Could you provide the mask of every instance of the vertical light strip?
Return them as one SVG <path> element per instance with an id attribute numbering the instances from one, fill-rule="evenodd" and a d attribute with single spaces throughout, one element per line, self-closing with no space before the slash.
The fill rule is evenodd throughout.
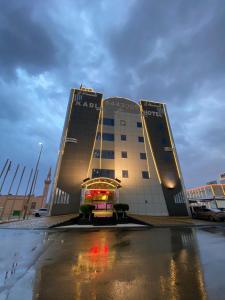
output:
<path id="1" fill-rule="evenodd" d="M 86 177 L 88 177 L 91 166 L 92 161 L 93 159 L 93 155 L 95 147 L 97 135 L 99 126 L 99 122 L 101 117 L 101 107 L 100 109 L 98 120 L 98 123 L 97 124 L 95 137 L 94 141 L 91 155 L 88 168 Z M 101 100 L 101 105 L 102 107 L 102 98 Z"/>
<path id="2" fill-rule="evenodd" d="M 221 184 L 222 189 L 223 191 L 223 193 L 225 196 L 225 192 L 223 184 Z"/>
<path id="3" fill-rule="evenodd" d="M 54 202 L 54 199 L 58 181 L 61 164 L 62 160 L 62 156 L 64 152 L 65 144 L 65 138 L 67 134 L 70 119 L 71 111 L 73 106 L 75 95 L 75 89 L 73 89 L 73 92 L 70 98 L 69 103 L 67 108 L 66 117 L 65 119 L 63 131 L 60 143 L 60 147 L 59 151 L 58 156 L 56 167 L 53 184 L 51 192 L 50 200 L 50 204 L 49 213 L 51 214 Z"/>
<path id="4" fill-rule="evenodd" d="M 143 121 L 142 112 L 141 114 L 142 128 L 143 135 L 144 139 L 144 144 L 146 156 L 147 162 L 147 167 L 149 175 L 149 179 L 151 177 L 150 174 L 150 167 L 149 162 L 147 149 L 146 145 L 145 134 Z M 146 131 L 146 135 L 147 137 L 147 133 Z"/>
<path id="5" fill-rule="evenodd" d="M 207 198 L 206 186 L 205 188 L 204 186 L 205 197 Z"/>
<path id="6" fill-rule="evenodd" d="M 167 115 L 167 113 L 166 108 L 164 103 L 163 106 L 164 110 L 167 126 L 168 130 L 171 144 L 172 148 L 172 150 L 175 161 L 176 166 L 178 173 L 179 178 L 181 179 L 181 176 L 178 163 L 176 156 L 175 148 L 175 144 L 173 143 L 173 139 L 171 133 L 170 127 Z"/>
<path id="7" fill-rule="evenodd" d="M 212 193 L 213 193 L 213 196 L 215 196 L 215 193 L 213 189 L 212 185 L 210 185 Z"/>
<path id="8" fill-rule="evenodd" d="M 150 149 L 153 159 L 154 164 L 156 171 L 158 179 L 161 185 L 162 182 L 159 174 L 159 173 L 158 169 L 154 155 L 152 148 L 151 143 L 149 138 L 147 129 L 144 116 L 142 114 L 143 113 L 142 104 L 141 105 L 141 111 L 142 122 L 144 126 L 146 133 L 147 138 L 149 145 Z"/>
<path id="9" fill-rule="evenodd" d="M 102 168 L 102 150 L 103 136 L 103 102 L 102 100 L 101 111 L 101 133 L 100 148 L 100 171 Z"/>

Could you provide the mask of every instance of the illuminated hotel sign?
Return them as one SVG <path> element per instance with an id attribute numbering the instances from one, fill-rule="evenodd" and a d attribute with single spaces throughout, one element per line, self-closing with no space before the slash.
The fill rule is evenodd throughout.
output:
<path id="1" fill-rule="evenodd" d="M 150 116 L 154 117 L 158 117 L 162 118 L 163 113 L 162 104 L 158 103 L 154 103 L 142 100 L 143 105 L 144 109 L 143 108 L 143 113 L 146 117 Z"/>
<path id="2" fill-rule="evenodd" d="M 75 104 L 73 105 L 78 106 L 85 108 L 92 108 L 98 110 L 101 108 L 99 107 L 97 102 L 95 102 L 95 103 L 84 100 L 83 102 L 83 96 L 87 96 L 96 97 L 97 99 L 97 95 L 92 93 L 90 94 L 86 94 L 82 93 L 81 95 L 80 93 L 75 96 Z"/>
<path id="3" fill-rule="evenodd" d="M 77 101 L 75 102 L 75 106 L 80 106 L 84 108 L 96 108 L 94 109 L 99 110 L 100 108 L 97 103 L 86 102 L 86 101 L 82 103 L 83 102 Z"/>
<path id="4" fill-rule="evenodd" d="M 147 110 L 149 111 L 144 111 L 144 115 L 147 116 L 159 117 L 162 118 L 162 114 L 159 112 L 153 111 Z"/>

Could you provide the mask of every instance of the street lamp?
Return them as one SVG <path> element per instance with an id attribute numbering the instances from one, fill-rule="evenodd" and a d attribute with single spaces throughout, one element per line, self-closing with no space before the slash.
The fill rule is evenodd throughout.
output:
<path id="1" fill-rule="evenodd" d="M 36 175 L 38 168 L 42 152 L 43 148 L 43 143 L 39 142 L 38 144 L 40 145 L 40 149 L 38 157 L 35 168 L 35 170 L 33 178 L 29 192 L 24 208 L 24 212 L 23 219 L 25 219 L 27 215 L 29 203 L 30 201 L 31 195 L 35 181 Z"/>

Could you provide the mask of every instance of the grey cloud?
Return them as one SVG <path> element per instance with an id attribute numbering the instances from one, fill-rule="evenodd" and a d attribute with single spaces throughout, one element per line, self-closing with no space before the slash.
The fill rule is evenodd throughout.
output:
<path id="1" fill-rule="evenodd" d="M 0 64 L 3 71 L 1 76 L 7 75 L 6 72 L 13 73 L 16 67 L 23 67 L 32 72 L 38 73 L 53 66 L 55 62 L 55 50 L 54 44 L 50 37 L 47 33 L 45 28 L 45 24 L 42 24 L 36 20 L 33 15 L 33 8 L 31 2 L 21 1 L 20 5 L 14 1 L 6 3 L 1 6 L 0 17 L 1 21 L 0 32 L 1 39 L 0 48 Z"/>
<path id="2" fill-rule="evenodd" d="M 0 115 L 1 139 L 0 149 L 3 157 L 10 157 L 17 161 L 26 161 L 29 166 L 34 163 L 37 144 L 41 139 L 46 146 L 42 162 L 42 180 L 49 165 L 54 166 L 69 94 L 70 87 L 78 87 L 81 82 L 103 93 L 105 97 L 114 95 L 129 97 L 134 100 L 141 98 L 161 100 L 167 103 L 171 122 L 182 168 L 187 186 L 200 184 L 214 177 L 225 166 L 224 149 L 224 135 L 225 129 L 223 119 L 224 104 L 218 105 L 218 101 L 222 103 L 225 96 L 224 80 L 225 24 L 225 6 L 219 1 L 202 0 L 198 1 L 140 1 L 116 1 L 114 5 L 109 1 L 40 1 L 4 1 L 0 14 L 0 86 Z M 17 73 L 18 67 L 25 72 L 26 78 L 20 78 Z M 38 84 L 39 75 L 48 83 Z M 204 106 L 204 101 L 210 94 L 211 100 Z M 210 117 L 208 111 L 213 108 L 214 118 Z"/>

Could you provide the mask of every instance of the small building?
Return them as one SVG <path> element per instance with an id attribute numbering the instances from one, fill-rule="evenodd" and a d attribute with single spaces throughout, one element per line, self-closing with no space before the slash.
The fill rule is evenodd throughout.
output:
<path id="1" fill-rule="evenodd" d="M 193 188 L 187 189 L 187 195 L 189 202 L 190 206 L 205 206 L 208 208 L 225 208 L 225 184 L 216 184 L 213 183 L 209 184 Z"/>
<path id="2" fill-rule="evenodd" d="M 221 173 L 223 174 L 220 174 L 220 179 L 219 179 L 221 184 L 225 184 L 225 173 Z"/>
<path id="3" fill-rule="evenodd" d="M 49 186 L 51 182 L 51 171 L 49 170 L 47 177 L 44 182 L 43 194 L 38 196 L 32 195 L 30 197 L 27 195 L 11 195 L 13 194 L 5 195 L 1 195 L 0 198 L 0 220 L 4 220 L 12 218 L 19 218 L 23 216 L 25 206 L 27 205 L 28 207 L 28 215 L 32 214 L 32 210 L 42 208 L 47 206 L 46 201 L 47 201 Z"/>

